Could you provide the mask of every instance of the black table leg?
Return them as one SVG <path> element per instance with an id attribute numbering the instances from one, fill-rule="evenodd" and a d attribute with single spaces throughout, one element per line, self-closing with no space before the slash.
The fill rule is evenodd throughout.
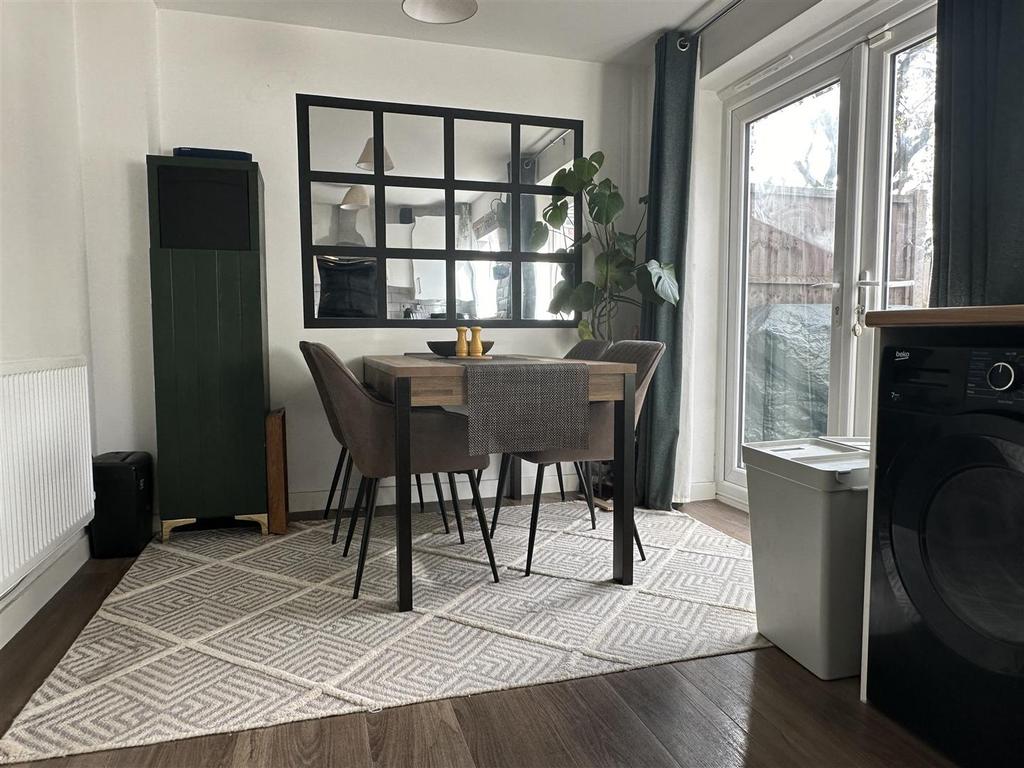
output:
<path id="1" fill-rule="evenodd" d="M 395 418 L 396 525 L 397 579 L 398 607 L 399 611 L 411 611 L 413 606 L 411 527 L 411 466 L 410 449 L 411 379 L 407 378 L 395 378 L 394 394 Z"/>
<path id="2" fill-rule="evenodd" d="M 614 404 L 614 448 L 613 577 L 614 581 L 626 585 L 633 584 L 633 563 L 635 452 L 635 374 L 625 374 L 623 378 L 623 398 Z"/>
<path id="3" fill-rule="evenodd" d="M 522 486 L 521 459 L 517 457 L 512 457 L 508 472 L 508 489 L 506 496 L 509 500 L 518 501 L 522 501 Z"/>

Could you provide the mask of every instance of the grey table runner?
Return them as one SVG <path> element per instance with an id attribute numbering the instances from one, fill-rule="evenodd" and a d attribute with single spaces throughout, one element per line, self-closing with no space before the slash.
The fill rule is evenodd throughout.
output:
<path id="1" fill-rule="evenodd" d="M 447 362 L 457 362 L 466 366 L 469 453 L 473 455 L 559 449 L 585 449 L 589 447 L 589 369 L 586 364 L 525 359 L 474 360 L 449 358 Z"/>

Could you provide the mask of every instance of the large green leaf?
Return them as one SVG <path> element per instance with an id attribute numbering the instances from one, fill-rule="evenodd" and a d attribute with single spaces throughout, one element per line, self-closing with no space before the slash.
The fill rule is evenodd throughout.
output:
<path id="1" fill-rule="evenodd" d="M 599 170 L 603 166 L 605 159 L 605 154 L 601 151 L 596 151 L 591 154 L 589 159 L 594 166 Z"/>
<path id="2" fill-rule="evenodd" d="M 528 250 L 531 252 L 537 252 L 548 242 L 549 232 L 547 225 L 542 221 L 538 221 L 533 224 L 528 241 Z"/>
<path id="3" fill-rule="evenodd" d="M 581 319 L 577 327 L 579 338 L 584 340 L 593 339 L 594 335 L 589 321 L 585 319 Z"/>
<path id="4" fill-rule="evenodd" d="M 568 313 L 572 311 L 571 303 L 574 290 L 572 283 L 568 280 L 564 279 L 556 283 L 552 291 L 552 299 L 548 308 L 549 313 L 554 314 L 559 314 Z"/>
<path id="5" fill-rule="evenodd" d="M 545 207 L 543 214 L 544 221 L 553 229 L 560 230 L 564 224 L 568 216 L 568 201 L 564 199 L 557 203 L 552 203 Z"/>
<path id="6" fill-rule="evenodd" d="M 597 275 L 597 281 L 599 285 L 606 286 L 612 290 L 620 291 L 630 289 L 636 281 L 633 275 L 633 260 L 617 249 L 612 249 L 599 254 L 595 258 L 595 268 Z"/>
<path id="7" fill-rule="evenodd" d="M 563 188 L 570 194 L 576 194 L 582 191 L 588 184 L 591 179 L 583 179 L 572 169 L 563 168 L 556 172 L 552 180 L 554 186 Z"/>
<path id="8" fill-rule="evenodd" d="M 591 218 L 597 225 L 609 225 L 620 215 L 625 206 L 623 196 L 616 190 L 602 189 L 600 185 L 588 198 L 588 211 Z"/>
<path id="9" fill-rule="evenodd" d="M 571 300 L 571 305 L 574 310 L 582 313 L 591 311 L 598 302 L 601 292 L 593 282 L 588 281 L 584 281 L 574 289 Z"/>
<path id="10" fill-rule="evenodd" d="M 678 302 L 680 294 L 678 281 L 675 272 L 674 265 L 666 265 L 654 260 L 649 260 L 637 271 L 637 281 L 643 297 L 657 304 L 667 302 L 674 305 Z"/>
<path id="11" fill-rule="evenodd" d="M 580 179 L 586 182 L 591 182 L 601 167 L 589 158 L 583 157 L 574 160 L 572 167 L 572 172 L 576 174 Z"/>
<path id="12" fill-rule="evenodd" d="M 631 259 L 635 259 L 637 241 L 637 237 L 631 233 L 617 232 L 615 236 L 615 245 L 623 254 Z"/>

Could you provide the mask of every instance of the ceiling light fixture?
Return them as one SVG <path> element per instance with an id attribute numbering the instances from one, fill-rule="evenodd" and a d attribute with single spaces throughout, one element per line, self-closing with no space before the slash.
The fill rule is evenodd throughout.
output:
<path id="1" fill-rule="evenodd" d="M 363 149 L 356 162 L 356 167 L 370 172 L 374 172 L 374 138 L 371 136 L 366 142 Z M 384 160 L 384 171 L 388 172 L 394 169 L 394 164 L 385 146 L 383 150 Z"/>
<path id="2" fill-rule="evenodd" d="M 352 185 L 344 196 L 340 204 L 340 208 L 344 210 L 357 210 L 364 209 L 369 207 L 369 199 L 367 191 L 365 187 L 361 185 Z"/>
<path id="3" fill-rule="evenodd" d="M 412 19 L 425 23 L 436 24 L 452 24 L 464 21 L 475 15 L 478 9 L 478 0 L 403 0 L 402 5 L 403 12 Z"/>

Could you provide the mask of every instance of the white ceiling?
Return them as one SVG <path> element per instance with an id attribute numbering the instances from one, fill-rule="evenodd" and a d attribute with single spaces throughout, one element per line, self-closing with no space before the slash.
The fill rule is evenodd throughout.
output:
<path id="1" fill-rule="evenodd" d="M 704 20 L 728 0 L 479 0 L 479 12 L 468 21 L 451 25 L 430 25 L 411 20 L 401 11 L 401 0 L 155 0 L 159 8 L 182 10 L 395 37 L 448 43 L 601 62 L 621 61 L 631 55 L 636 47 L 666 29 L 679 28 L 689 20 Z"/>

